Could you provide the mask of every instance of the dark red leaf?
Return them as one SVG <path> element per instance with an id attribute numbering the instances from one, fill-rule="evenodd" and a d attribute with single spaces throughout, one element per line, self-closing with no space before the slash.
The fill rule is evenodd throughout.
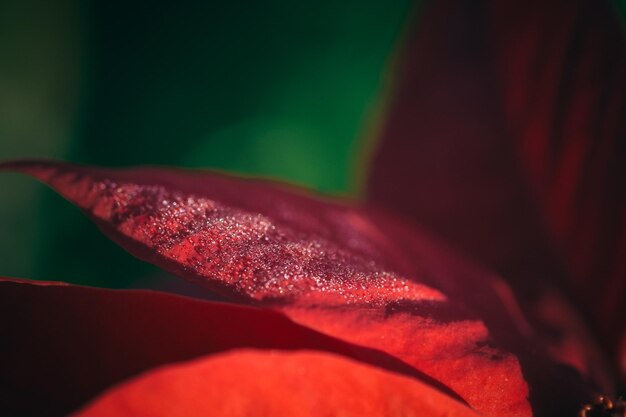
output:
<path id="1" fill-rule="evenodd" d="M 623 30 L 607 1 L 441 1 L 428 3 L 421 16 L 421 25 L 410 34 L 387 119 L 373 161 L 368 186 L 368 200 L 390 207 L 434 231 L 468 255 L 501 273 L 516 291 L 534 324 L 554 334 L 551 350 L 561 360 L 575 364 L 605 388 L 609 379 L 592 339 L 570 302 L 583 311 L 608 350 L 615 354 L 626 320 L 626 204 L 626 44 Z M 559 294 L 561 312 L 545 310 L 545 301 Z M 569 345 L 568 354 L 557 346 Z M 560 317 L 555 329 L 555 313 Z"/>
<path id="2" fill-rule="evenodd" d="M 176 417 L 203 416 L 226 417 L 334 416 L 441 417 L 479 417 L 470 408 L 413 379 L 400 376 L 333 355 L 314 352 L 287 353 L 278 351 L 235 351 L 153 371 L 113 389 L 76 415 L 76 417 L 148 417 Z"/>
<path id="3" fill-rule="evenodd" d="M 566 287 L 583 309 L 612 354 L 616 354 L 621 334 L 626 332 L 626 195 L 626 31 L 611 1 L 586 0 L 579 2 L 560 1 L 546 2 L 536 1 L 515 1 L 507 5 L 491 0 L 487 8 L 488 29 L 493 42 L 496 74 L 500 83 L 508 132 L 525 183 L 541 216 L 550 243 L 566 270 Z"/>
<path id="4" fill-rule="evenodd" d="M 380 352 L 352 345 L 295 324 L 280 313 L 235 305 L 214 303 L 150 291 L 122 291 L 73 286 L 63 284 L 8 280 L 0 280 L 0 333 L 2 337 L 0 363 L 0 415 L 61 416 L 75 410 L 110 386 L 156 366 L 238 348 L 295 350 L 304 349 L 331 352 L 422 381 L 452 398 L 459 398 L 447 388 L 394 358 Z"/>
<path id="5" fill-rule="evenodd" d="M 7 163 L 4 168 L 28 173 L 46 182 L 84 210 L 113 239 L 134 254 L 165 269 L 234 298 L 279 310 L 298 322 L 342 339 L 388 352 L 453 389 L 474 408 L 486 416 L 530 416 L 527 386 L 514 353 L 523 360 L 525 376 L 531 378 L 536 415 L 575 410 L 591 391 L 575 371 L 550 362 L 542 352 L 516 306 L 514 298 L 501 280 L 460 260 L 422 233 L 414 234 L 406 224 L 391 219 L 383 213 L 308 197 L 301 191 L 266 182 L 243 180 L 205 173 L 149 169 L 113 171 L 48 162 Z M 548 394 L 552 401 L 543 401 Z"/>

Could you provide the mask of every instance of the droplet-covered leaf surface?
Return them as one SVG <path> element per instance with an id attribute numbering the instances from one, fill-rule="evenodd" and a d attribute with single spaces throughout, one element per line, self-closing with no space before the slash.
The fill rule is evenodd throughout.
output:
<path id="1" fill-rule="evenodd" d="M 578 404 L 571 399 L 585 397 L 590 390 L 578 374 L 549 360 L 527 326 L 505 284 L 496 277 L 464 262 L 427 236 L 380 211 L 305 195 L 304 191 L 269 182 L 246 180 L 203 172 L 192 172 L 158 169 L 109 170 L 38 161 L 4 164 L 4 168 L 28 173 L 46 182 L 85 211 L 107 235 L 138 257 L 236 300 L 279 310 L 301 324 L 348 341 L 385 351 L 451 388 L 480 413 L 489 416 L 531 416 L 526 377 L 537 390 L 531 393 L 536 415 L 546 415 L 555 410 L 574 410 Z M 541 399 L 549 393 L 565 400 L 552 405 Z M 541 389 L 550 385 L 552 392 Z"/>

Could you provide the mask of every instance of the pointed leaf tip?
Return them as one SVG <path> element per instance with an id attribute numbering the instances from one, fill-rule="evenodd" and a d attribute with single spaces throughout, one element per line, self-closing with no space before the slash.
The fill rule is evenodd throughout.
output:
<path id="1" fill-rule="evenodd" d="M 264 211 L 243 200 L 234 200 L 230 195 L 243 181 L 232 178 L 219 178 L 204 173 L 186 174 L 174 171 L 163 171 L 167 177 L 178 177 L 192 185 L 201 180 L 202 189 L 195 189 L 191 192 L 181 192 L 155 179 L 150 170 L 124 171 L 102 170 L 48 161 L 19 161 L 4 165 L 9 169 L 30 175 L 46 183 L 88 213 L 108 235 L 134 254 L 212 289 L 249 300 L 308 298 L 318 301 L 338 303 L 378 303 L 401 299 L 440 301 L 445 299 L 442 293 L 401 276 L 362 253 L 342 247 L 350 239 L 364 240 L 346 226 L 343 230 L 313 231 L 308 224 L 312 209 L 303 207 L 300 196 L 291 196 L 285 201 L 285 192 L 270 184 L 256 185 L 257 189 L 241 191 L 251 201 L 260 198 L 266 201 Z M 309 201 L 335 223 L 346 220 L 361 221 L 358 214 L 346 207 L 326 207 L 319 201 Z"/>

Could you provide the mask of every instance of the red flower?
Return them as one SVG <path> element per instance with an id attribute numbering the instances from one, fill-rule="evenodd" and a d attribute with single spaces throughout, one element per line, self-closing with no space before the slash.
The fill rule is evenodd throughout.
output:
<path id="1" fill-rule="evenodd" d="M 321 200 L 273 183 L 236 179 L 204 173 L 147 169 L 114 171 L 47 162 L 16 162 L 3 167 L 33 175 L 47 183 L 86 212 L 108 236 L 136 256 L 235 300 L 253 305 L 253 309 L 150 293 L 107 291 L 53 284 L 4 281 L 3 304 L 7 302 L 4 333 L 11 342 L 3 358 L 15 391 L 9 398 L 11 408 L 34 406 L 33 413 L 71 411 L 104 388 L 156 365 L 239 348 L 256 348 L 261 351 L 243 353 L 242 366 L 252 361 L 268 362 L 249 372 L 261 372 L 279 359 L 267 349 L 302 349 L 323 351 L 327 354 L 288 354 L 274 376 L 259 385 L 260 375 L 249 375 L 256 383 L 243 381 L 223 392 L 224 398 L 267 396 L 266 410 L 276 414 L 274 398 L 288 395 L 283 387 L 270 383 L 295 370 L 319 379 L 333 378 L 320 370 L 336 367 L 338 385 L 346 390 L 320 406 L 320 390 L 295 391 L 295 404 L 310 404 L 309 414 L 319 413 L 318 408 L 360 410 L 353 402 L 357 391 L 378 386 L 415 385 L 429 393 L 436 388 L 448 395 L 440 411 L 457 408 L 460 413 L 472 414 L 462 401 L 486 416 L 530 416 L 527 379 L 539 393 L 549 391 L 559 409 L 577 406 L 593 392 L 581 376 L 550 359 L 527 325 L 506 285 L 496 277 L 449 253 L 434 240 L 377 210 Z M 92 409 L 117 414 L 136 400 L 145 389 L 153 394 L 145 401 L 183 402 L 204 384 L 217 384 L 223 379 L 206 380 L 212 369 L 231 369 L 237 355 L 218 355 L 178 370 L 158 371 L 107 395 Z M 397 388 L 398 398 L 383 395 L 368 407 L 405 410 L 430 406 L 432 399 L 417 401 L 424 396 L 400 394 L 411 390 Z M 190 392 L 179 398 L 180 385 L 159 384 L 165 376 L 193 381 Z M 249 402 L 241 406 L 244 414 L 260 404 Z M 344 358 L 361 361 L 387 372 L 352 363 Z M 362 381 L 366 385 L 351 388 L 351 379 Z M 220 405 L 228 415 L 233 405 Z M 17 394 L 38 399 L 29 402 Z M 245 370 L 232 374 L 246 376 Z M 196 399 L 201 403 L 214 397 Z M 553 405 L 536 403 L 539 408 Z M 308 381 L 316 387 L 321 381 Z"/>
<path id="2" fill-rule="evenodd" d="M 607 110 L 588 123 L 601 131 L 600 156 L 620 145 L 609 116 L 624 110 L 624 42 L 606 42 L 606 51 L 583 43 L 566 51 L 580 65 L 558 89 L 552 72 L 570 71 L 569 61 L 534 60 L 547 38 L 562 47 L 568 34 L 590 33 L 602 39 L 616 39 L 616 22 L 605 23 L 602 7 L 559 5 L 573 16 L 543 33 L 545 19 L 552 21 L 554 9 L 534 1 L 523 10 L 486 2 L 482 11 L 442 0 L 427 7 L 425 22 L 400 73 L 401 84 L 374 160 L 366 203 L 328 201 L 291 186 L 200 172 L 153 169 L 106 170 L 46 161 L 9 162 L 0 169 L 23 172 L 42 180 L 83 210 L 109 237 L 134 255 L 226 297 L 233 305 L 148 291 L 118 291 L 9 279 L 0 282 L 2 353 L 0 358 L 1 410 L 6 414 L 29 415 L 133 416 L 174 415 L 317 415 L 540 416 L 573 415 L 597 393 L 615 390 L 595 343 L 563 294 L 584 306 L 603 347 L 618 358 L 618 340 L 624 333 L 624 229 L 614 229 L 624 223 L 624 153 L 609 159 L 606 172 L 591 155 L 587 171 L 580 168 L 588 154 L 579 149 L 593 148 L 596 131 L 576 128 L 599 100 Z M 385 205 L 426 225 L 462 251 L 503 275 L 507 281 L 455 254 L 426 231 L 386 211 Z M 598 237 L 597 248 L 567 240 L 591 235 Z M 616 72 L 595 80 L 594 65 Z M 591 267 L 608 258 L 612 261 L 604 270 Z M 450 31 L 441 32 L 442 19 L 451 19 Z M 602 63 L 607 54 L 617 58 L 609 66 Z M 556 89 L 527 87 L 536 82 Z M 581 296 L 593 291 L 599 296 L 591 299 Z M 548 64 L 526 70 L 534 62 Z M 472 28 L 478 14 L 484 21 Z"/>

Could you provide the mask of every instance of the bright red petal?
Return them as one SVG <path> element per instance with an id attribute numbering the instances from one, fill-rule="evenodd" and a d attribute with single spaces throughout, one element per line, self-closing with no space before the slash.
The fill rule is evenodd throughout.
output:
<path id="1" fill-rule="evenodd" d="M 466 406 L 417 381 L 354 362 L 334 355 L 310 352 L 288 353 L 283 352 L 235 351 L 149 372 L 108 392 L 75 417 L 161 417 L 192 417 L 196 416 L 237 417 L 251 416 L 264 417 L 298 416 L 305 417 L 333 416 L 444 417 L 479 417 L 476 413 Z"/>
<path id="2" fill-rule="evenodd" d="M 153 367 L 235 348 L 279 349 L 288 350 L 306 349 L 331 352 L 420 380 L 454 398 L 459 398 L 445 387 L 388 355 L 349 344 L 298 325 L 276 312 L 227 304 L 214 303 L 150 291 L 122 291 L 73 286 L 60 283 L 43 283 L 0 279 L 0 332 L 2 336 L 0 360 L 0 415 L 59 416 L 75 410 L 110 386 Z"/>
<path id="3" fill-rule="evenodd" d="M 392 219 L 382 213 L 308 197 L 301 191 L 266 182 L 248 181 L 205 173 L 148 169 L 119 171 L 88 168 L 49 162 L 10 163 L 4 167 L 28 173 L 45 181 L 84 210 L 112 238 L 134 254 L 172 272 L 236 298 L 279 310 L 301 323 L 349 341 L 388 352 L 453 389 L 475 409 L 488 416 L 530 416 L 527 387 L 516 357 L 499 347 L 503 345 L 525 361 L 525 374 L 533 384 L 535 400 L 547 394 L 559 400 L 534 402 L 536 412 L 573 411 L 589 391 L 574 371 L 558 367 L 542 354 L 506 286 L 500 280 L 460 260 L 422 234 L 413 233 L 407 225 Z"/>

